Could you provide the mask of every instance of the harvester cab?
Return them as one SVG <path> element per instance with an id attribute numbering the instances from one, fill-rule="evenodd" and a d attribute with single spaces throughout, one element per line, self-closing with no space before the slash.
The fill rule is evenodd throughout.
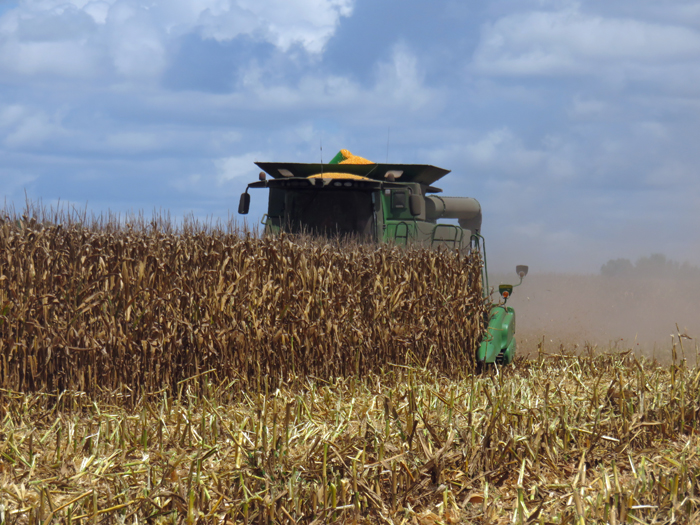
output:
<path id="1" fill-rule="evenodd" d="M 403 245 L 415 243 L 430 247 L 485 252 L 484 240 L 480 233 L 482 218 L 481 206 L 475 198 L 438 196 L 443 190 L 432 185 L 451 171 L 429 165 L 409 164 L 379 164 L 352 155 L 348 150 L 342 150 L 327 164 L 256 162 L 261 170 L 258 181 L 249 184 L 239 203 L 238 213 L 248 214 L 250 206 L 249 188 L 269 188 L 268 209 L 263 219 L 265 235 L 283 232 L 331 236 L 352 236 L 366 241 L 387 242 Z M 490 309 L 488 330 L 477 353 L 477 360 L 482 363 L 511 362 L 515 352 L 514 325 L 514 312 L 511 308 L 494 304 Z M 484 299 L 490 301 L 484 255 L 483 281 Z M 439 223 L 439 219 L 456 219 L 457 223 Z M 492 346 L 505 344 L 494 353 Z M 506 337 L 495 337 L 505 330 Z M 500 315 L 502 308 L 508 308 L 504 315 Z"/>

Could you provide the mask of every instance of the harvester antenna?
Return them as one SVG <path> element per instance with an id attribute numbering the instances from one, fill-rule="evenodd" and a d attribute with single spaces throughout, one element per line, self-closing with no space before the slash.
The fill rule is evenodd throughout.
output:
<path id="1" fill-rule="evenodd" d="M 323 173 L 323 162 L 322 137 L 320 140 L 320 152 L 321 170 L 321 176 Z"/>

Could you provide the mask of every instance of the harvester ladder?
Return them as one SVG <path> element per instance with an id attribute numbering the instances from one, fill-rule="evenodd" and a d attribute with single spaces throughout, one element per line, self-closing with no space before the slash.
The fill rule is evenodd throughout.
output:
<path id="1" fill-rule="evenodd" d="M 463 234 L 463 229 L 454 225 L 448 224 L 437 224 L 433 229 L 431 239 L 431 245 L 435 246 L 435 242 L 447 244 L 451 243 L 453 248 L 456 248 L 461 245 Z M 450 229 L 454 229 L 454 237 L 450 238 L 440 234 L 440 237 L 436 238 L 436 232 L 441 228 L 446 230 Z"/>
<path id="2" fill-rule="evenodd" d="M 407 244 L 409 235 L 409 225 L 405 222 L 401 222 L 396 225 L 394 233 L 394 238 L 397 244 L 402 244 L 398 241 L 403 241 L 403 244 Z M 399 233 L 402 232 L 402 234 Z"/>

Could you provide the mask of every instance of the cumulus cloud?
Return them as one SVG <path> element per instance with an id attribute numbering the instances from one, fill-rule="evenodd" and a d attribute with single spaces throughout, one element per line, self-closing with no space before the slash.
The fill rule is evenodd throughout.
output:
<path id="1" fill-rule="evenodd" d="M 204 36 L 218 40 L 230 40 L 242 34 L 257 35 L 285 51 L 297 43 L 311 53 L 319 53 L 336 30 L 340 17 L 352 14 L 353 0 L 239 0 L 234 2 L 216 2 L 200 12 L 197 23 Z"/>
<path id="2" fill-rule="evenodd" d="M 251 175 L 256 172 L 254 162 L 266 157 L 260 153 L 256 152 L 254 153 L 248 153 L 237 156 L 231 156 L 218 159 L 214 161 L 217 173 L 217 180 L 220 184 L 235 179 L 246 177 L 251 180 L 255 180 Z"/>
<path id="3" fill-rule="evenodd" d="M 38 175 L 33 175 L 27 174 L 25 170 L 14 168 L 9 169 L 4 167 L 0 168 L 0 194 L 7 196 L 8 195 L 13 195 L 21 191 L 29 185 L 33 183 L 38 179 Z"/>
<path id="4" fill-rule="evenodd" d="M 664 24 L 629 18 L 611 18 L 582 12 L 578 3 L 559 10 L 526 12 L 504 16 L 483 26 L 481 40 L 474 54 L 474 65 L 481 72 L 504 75 L 550 75 L 590 73 L 609 65 L 663 65 L 669 62 L 681 62 L 698 59 L 700 55 L 700 33 L 696 30 L 678 25 Z"/>
<path id="5" fill-rule="evenodd" d="M 286 52 L 295 45 L 311 54 L 319 54 L 335 32 L 341 18 L 352 14 L 353 0 L 88 0 L 24 0 L 16 7 L 0 15 L 0 70 L 23 75 L 46 74 L 65 77 L 103 77 L 107 72 L 128 79 L 158 78 L 167 65 L 168 49 L 175 45 L 175 39 L 185 34 L 194 34 L 220 41 L 229 41 L 241 36 L 248 36 L 262 42 L 267 42 Z M 105 71 L 105 64 L 112 66 Z"/>
<path id="6" fill-rule="evenodd" d="M 452 166 L 459 166 L 463 171 L 466 167 L 469 172 L 487 174 L 491 177 L 496 176 L 490 183 L 503 187 L 518 188 L 522 191 L 523 187 L 537 182 L 547 184 L 560 183 L 575 180 L 578 174 L 576 167 L 577 161 L 575 152 L 570 141 L 557 136 L 545 136 L 536 146 L 528 146 L 518 134 L 508 127 L 490 130 L 461 144 L 457 142 L 448 147 L 434 150 L 431 155 L 436 163 Z"/>
<path id="7" fill-rule="evenodd" d="M 670 159 L 663 162 L 660 166 L 652 168 L 646 175 L 644 181 L 648 186 L 660 189 L 667 189 L 673 187 L 681 187 L 687 190 L 697 190 L 697 172 L 695 167 L 686 164 L 677 160 Z"/>
<path id="8" fill-rule="evenodd" d="M 381 62 L 377 65 L 376 72 L 377 84 L 375 90 L 385 98 L 385 104 L 405 104 L 411 109 L 417 109 L 435 100 L 438 94 L 435 89 L 429 89 L 425 86 L 424 77 L 415 54 L 403 43 L 397 43 L 393 49 L 390 61 Z"/>
<path id="9" fill-rule="evenodd" d="M 133 131 L 129 132 L 125 131 L 111 134 L 106 137 L 105 145 L 110 152 L 118 152 L 130 154 L 147 152 L 156 150 L 163 145 L 160 138 L 156 133 L 144 131 Z"/>
<path id="10" fill-rule="evenodd" d="M 16 104 L 0 107 L 0 139 L 5 147 L 15 150 L 31 149 L 42 146 L 51 141 L 68 135 L 67 130 L 63 127 L 61 122 L 62 116 L 60 110 L 52 115 L 38 109 Z"/>
<path id="11" fill-rule="evenodd" d="M 148 102 L 166 105 L 179 115 L 190 115 L 193 109 L 210 117 L 223 113 L 258 111 L 265 114 L 275 114 L 286 119 L 290 125 L 297 126 L 319 112 L 341 112 L 348 123 L 353 125 L 387 119 L 399 109 L 410 115 L 433 115 L 444 106 L 446 93 L 443 89 L 427 86 L 417 58 L 405 45 L 396 45 L 386 59 L 373 64 L 372 82 L 365 86 L 348 75 L 332 74 L 312 68 L 303 69 L 294 80 L 270 81 L 274 64 L 265 66 L 250 66 L 233 93 L 221 93 L 181 92 L 147 97 Z"/>
<path id="12" fill-rule="evenodd" d="M 574 95 L 570 106 L 567 112 L 570 117 L 577 119 L 584 119 L 599 118 L 606 115 L 609 115 L 615 112 L 615 107 L 607 101 L 597 98 L 585 97 L 579 94 Z"/>
<path id="13" fill-rule="evenodd" d="M 128 78 L 139 78 L 158 77 L 166 65 L 166 45 L 162 27 L 158 25 L 158 20 L 150 10 L 141 5 L 118 1 L 110 9 L 107 20 L 107 28 L 109 47 L 115 69 L 121 75 Z"/>

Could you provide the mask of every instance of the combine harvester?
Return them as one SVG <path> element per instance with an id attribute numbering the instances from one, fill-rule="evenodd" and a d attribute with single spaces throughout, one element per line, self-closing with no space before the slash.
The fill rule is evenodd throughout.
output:
<path id="1" fill-rule="evenodd" d="M 490 301 L 484 239 L 480 233 L 482 219 L 481 206 L 475 198 L 436 196 L 443 191 L 431 185 L 451 171 L 428 165 L 406 164 L 376 164 L 342 149 L 328 164 L 261 162 L 256 163 L 262 170 L 259 181 L 250 184 L 241 196 L 238 213 L 247 215 L 250 205 L 249 188 L 269 188 L 268 212 L 263 216 L 265 234 L 306 232 L 318 235 L 349 235 L 372 241 L 403 245 L 413 243 L 436 248 L 445 248 L 480 253 L 483 259 L 482 281 L 485 301 Z M 499 285 L 501 301 L 492 304 L 489 310 L 488 328 L 477 351 L 477 363 L 481 365 L 494 363 L 507 364 L 513 361 L 516 350 L 514 309 L 506 306 L 507 299 L 529 271 L 527 266 L 516 266 L 516 272 L 521 279 L 517 285 Z M 438 223 L 438 219 L 457 219 L 458 224 Z"/>

